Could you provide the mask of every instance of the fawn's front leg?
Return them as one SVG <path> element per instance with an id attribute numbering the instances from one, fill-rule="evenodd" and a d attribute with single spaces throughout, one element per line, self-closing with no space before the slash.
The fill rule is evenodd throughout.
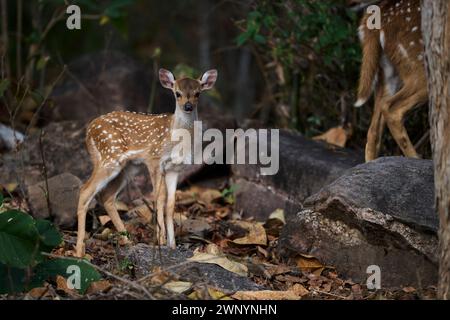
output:
<path id="1" fill-rule="evenodd" d="M 147 160 L 146 163 L 150 176 L 153 187 L 154 210 L 156 211 L 157 217 L 156 233 L 157 239 L 159 245 L 166 245 L 166 232 L 164 220 L 164 215 L 166 199 L 166 188 L 163 175 L 160 166 L 159 160 L 151 160 Z"/>
<path id="2" fill-rule="evenodd" d="M 173 220 L 174 214 L 176 190 L 177 188 L 178 172 L 172 172 L 174 171 L 165 173 L 165 182 L 167 190 L 167 196 L 166 213 L 165 211 L 166 216 L 167 238 L 168 245 L 171 249 L 175 249 L 176 245 L 174 227 L 174 222 Z"/>

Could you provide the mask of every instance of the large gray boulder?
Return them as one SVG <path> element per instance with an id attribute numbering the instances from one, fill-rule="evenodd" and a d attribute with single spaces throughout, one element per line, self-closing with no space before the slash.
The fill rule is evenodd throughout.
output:
<path id="1" fill-rule="evenodd" d="M 350 150 L 333 146 L 322 142 L 310 140 L 295 132 L 286 130 L 280 130 L 279 143 L 279 172 L 274 175 L 261 175 L 260 165 L 232 165 L 233 182 L 237 186 L 236 197 L 236 210 L 242 210 L 245 216 L 252 216 L 264 221 L 273 210 L 282 207 L 288 214 L 297 212 L 305 199 L 336 179 L 349 169 L 363 162 L 363 157 L 360 153 Z"/>
<path id="2" fill-rule="evenodd" d="M 419 285 L 436 284 L 437 274 L 438 218 L 434 208 L 434 189 L 432 161 L 395 157 L 387 157 L 357 166 L 307 199 L 304 204 L 304 209 L 296 215 L 287 217 L 288 222 L 282 232 L 279 244 L 280 253 L 287 258 L 297 254 L 306 254 L 314 256 L 326 264 L 334 266 L 343 274 L 352 278 L 356 281 L 364 281 L 368 276 L 366 272 L 368 266 L 375 265 L 381 267 L 382 286 Z"/>

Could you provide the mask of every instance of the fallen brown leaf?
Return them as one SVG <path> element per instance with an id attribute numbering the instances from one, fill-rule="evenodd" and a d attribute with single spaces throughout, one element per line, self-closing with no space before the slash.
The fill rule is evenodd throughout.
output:
<path id="1" fill-rule="evenodd" d="M 308 272 L 312 272 L 319 269 L 323 270 L 325 266 L 317 259 L 313 257 L 299 256 L 296 261 L 297 262 L 297 266 L 303 271 Z M 319 276 L 320 274 L 323 271 L 320 271 Z"/>
<path id="2" fill-rule="evenodd" d="M 115 206 L 117 211 L 127 211 L 129 210 L 128 205 L 127 206 L 124 202 L 117 200 L 116 199 Z"/>
<path id="3" fill-rule="evenodd" d="M 147 204 L 142 204 L 138 206 L 129 211 L 130 213 L 134 213 L 138 216 L 146 221 L 150 222 L 152 219 L 152 213 Z"/>
<path id="4" fill-rule="evenodd" d="M 279 220 L 280 221 L 284 224 L 286 224 L 285 216 L 284 211 L 283 209 L 276 209 L 275 211 L 270 214 L 268 220 L 275 219 Z"/>
<path id="5" fill-rule="evenodd" d="M 110 221 L 111 221 L 111 218 L 107 215 L 102 215 L 98 217 L 99 220 L 102 226 L 103 226 Z"/>
<path id="6" fill-rule="evenodd" d="M 291 291 L 295 292 L 298 295 L 302 297 L 310 293 L 309 292 L 303 285 L 302 285 L 298 283 L 295 283 L 290 290 Z"/>
<path id="7" fill-rule="evenodd" d="M 203 236 L 205 232 L 211 230 L 211 225 L 203 219 L 190 219 L 188 218 L 182 222 L 182 229 L 187 232 L 190 233 L 198 235 Z"/>
<path id="8" fill-rule="evenodd" d="M 79 296 L 78 292 L 74 289 L 70 289 L 67 284 L 67 280 L 63 277 L 59 275 L 57 275 L 56 278 L 57 290 L 62 291 L 72 297 Z"/>
<path id="9" fill-rule="evenodd" d="M 220 253 L 208 253 L 200 252 L 198 249 L 194 251 L 194 255 L 187 260 L 195 262 L 202 263 L 216 264 L 229 271 L 237 274 L 243 276 L 247 276 L 248 270 L 247 266 L 235 261 L 230 260 L 224 255 Z"/>
<path id="10" fill-rule="evenodd" d="M 349 139 L 349 135 L 348 131 L 341 126 L 339 126 L 330 129 L 324 133 L 320 135 L 313 137 L 314 140 L 321 140 L 326 142 L 330 144 L 342 147 L 345 147 L 348 137 Z"/>
<path id="11" fill-rule="evenodd" d="M 272 277 L 278 275 L 287 273 L 293 270 L 292 269 L 292 268 L 288 266 L 284 265 L 276 265 L 267 269 L 268 272 Z"/>
<path id="12" fill-rule="evenodd" d="M 291 290 L 284 291 L 263 290 L 259 291 L 238 291 L 231 297 L 238 300 L 300 300 L 301 296 L 296 292 Z"/>
<path id="13" fill-rule="evenodd" d="M 401 290 L 403 290 L 403 292 L 407 293 L 411 293 L 416 292 L 416 289 L 413 287 L 405 287 Z"/>
<path id="14" fill-rule="evenodd" d="M 194 300 L 203 300 L 207 299 L 220 300 L 233 300 L 229 297 L 230 296 L 219 290 L 214 288 L 209 287 L 205 290 L 204 288 L 199 288 L 195 290 L 190 294 L 188 296 L 189 299 Z"/>
<path id="15" fill-rule="evenodd" d="M 45 297 L 51 296 L 51 294 L 48 288 L 48 285 L 44 286 L 46 287 L 39 287 L 31 289 L 27 294 L 33 298 L 38 299 Z"/>
<path id="16" fill-rule="evenodd" d="M 109 281 L 105 280 L 99 280 L 101 281 L 96 281 L 91 283 L 88 288 L 86 292 L 87 294 L 91 294 L 105 292 L 110 289 L 112 285 L 111 284 Z"/>
<path id="17" fill-rule="evenodd" d="M 242 238 L 234 239 L 233 243 L 244 245 L 267 245 L 267 237 L 266 232 L 264 228 L 261 223 L 256 222 L 242 221 L 237 221 L 233 223 L 244 229 L 248 231 L 248 234 Z"/>
<path id="18" fill-rule="evenodd" d="M 171 281 L 164 284 L 163 287 L 164 288 L 175 293 L 176 293 L 180 294 L 188 290 L 192 287 L 192 283 L 191 282 L 179 281 Z"/>

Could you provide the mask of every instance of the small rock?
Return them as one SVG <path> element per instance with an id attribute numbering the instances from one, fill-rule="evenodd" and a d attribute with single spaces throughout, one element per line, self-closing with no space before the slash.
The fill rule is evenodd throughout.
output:
<path id="1" fill-rule="evenodd" d="M 246 277 L 237 275 L 218 266 L 213 264 L 206 264 L 194 262 L 188 262 L 187 259 L 193 256 L 193 251 L 179 247 L 175 251 L 165 247 L 160 248 L 140 243 L 134 246 L 121 248 L 120 254 L 123 258 L 127 258 L 136 267 L 136 276 L 139 278 L 149 274 L 153 270 L 158 267 L 178 277 L 180 281 L 187 281 L 196 284 L 203 283 L 219 289 L 231 291 L 246 290 L 262 290 L 263 288 Z"/>
<path id="2" fill-rule="evenodd" d="M 279 130 L 279 171 L 274 175 L 261 175 L 260 169 L 262 165 L 238 164 L 232 165 L 233 182 L 236 186 L 236 209 L 244 211 L 244 217 L 253 217 L 264 222 L 272 212 L 278 208 L 283 209 L 287 215 L 298 212 L 302 202 L 309 196 L 320 190 L 324 186 L 336 179 L 349 169 L 363 162 L 362 155 L 351 150 L 329 145 L 323 142 L 313 141 L 308 139 L 297 133 L 286 130 Z"/>
<path id="3" fill-rule="evenodd" d="M 44 218 L 42 219 L 52 218 L 54 223 L 59 226 L 65 228 L 69 228 L 74 226 L 77 220 L 77 210 L 80 185 L 81 187 L 81 182 L 79 178 L 69 173 L 64 173 L 48 179 L 48 191 L 52 214 L 51 218 L 48 208 L 46 194 L 46 185 L 45 180 L 30 186 L 26 189 L 28 203 L 32 214 L 36 218 Z"/>

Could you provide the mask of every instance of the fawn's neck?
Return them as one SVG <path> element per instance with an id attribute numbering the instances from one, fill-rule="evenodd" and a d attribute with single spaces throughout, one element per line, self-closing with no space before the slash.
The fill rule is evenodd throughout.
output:
<path id="1" fill-rule="evenodd" d="M 173 116 L 172 130 L 177 129 L 186 129 L 192 131 L 194 126 L 194 121 L 198 120 L 198 118 L 197 109 L 194 109 L 191 113 L 187 113 L 183 112 L 177 105 L 175 112 Z"/>

